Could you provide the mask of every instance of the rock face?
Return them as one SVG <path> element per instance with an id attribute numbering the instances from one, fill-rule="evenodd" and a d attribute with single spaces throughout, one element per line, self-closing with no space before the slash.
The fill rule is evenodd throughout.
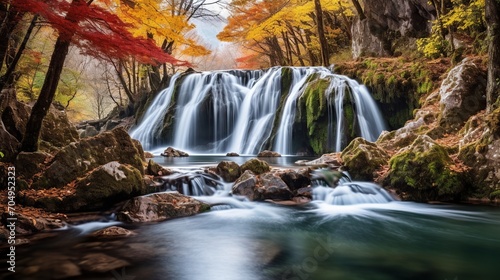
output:
<path id="1" fill-rule="evenodd" d="M 468 186 L 465 178 L 465 174 L 456 171 L 451 168 L 452 164 L 452 160 L 445 149 L 432 140 L 429 136 L 421 135 L 404 151 L 399 153 L 390 160 L 390 171 L 384 182 L 386 186 L 393 187 L 404 200 L 425 201 L 434 201 L 432 200 L 447 201 L 458 200 L 462 198 Z"/>
<path id="2" fill-rule="evenodd" d="M 458 65 L 450 70 L 445 80 L 443 80 L 439 93 L 440 97 L 441 114 L 439 119 L 440 125 L 452 131 L 457 130 L 472 116 L 481 110 L 485 109 L 486 105 L 485 91 L 486 87 L 486 74 L 471 60 L 466 58 Z"/>
<path id="3" fill-rule="evenodd" d="M 140 171 L 143 176 L 144 153 L 139 142 L 132 140 L 126 131 L 122 128 L 118 128 L 108 132 L 102 133 L 94 137 L 82 139 L 81 141 L 66 146 L 60 150 L 48 164 L 48 166 L 41 175 L 35 177 L 33 181 L 32 188 L 39 189 L 57 187 L 61 187 L 82 176 L 91 170 L 112 161 L 117 161 L 123 164 L 128 164 Z"/>
<path id="4" fill-rule="evenodd" d="M 370 142 L 362 138 L 358 137 L 351 142 L 343 151 L 341 157 L 353 179 L 358 180 L 373 180 L 375 172 L 383 165 L 387 164 L 389 157 L 386 152 L 377 146 L 377 144 Z"/>
<path id="5" fill-rule="evenodd" d="M 209 210 L 210 206 L 193 198 L 182 195 L 176 192 L 169 192 L 167 193 L 157 193 L 145 196 L 136 197 L 126 202 L 121 209 L 117 216 L 120 221 L 133 222 L 155 222 L 175 218 L 189 216 Z"/>
<path id="6" fill-rule="evenodd" d="M 253 201 L 262 201 L 267 199 L 276 200 L 287 200 L 291 199 L 293 195 L 285 182 L 281 178 L 270 173 L 266 173 L 261 175 L 256 175 L 249 170 L 246 170 L 241 177 L 237 180 L 233 186 L 232 191 L 233 195 L 242 195 Z"/>
<path id="7" fill-rule="evenodd" d="M 67 117 L 66 113 L 57 109 L 52 105 L 47 115 L 43 121 L 40 139 L 45 142 L 49 145 L 57 148 L 61 148 L 71 143 L 79 140 L 79 135 L 75 126 L 71 123 Z"/>
<path id="8" fill-rule="evenodd" d="M 239 165 L 237 163 L 230 161 L 222 161 L 218 164 L 217 169 L 217 173 L 221 176 L 224 181 L 229 182 L 233 182 L 240 177 L 241 173 L 241 169 Z"/>
<path id="9" fill-rule="evenodd" d="M 244 171 L 249 170 L 258 175 L 270 171 L 270 167 L 268 163 L 262 160 L 256 159 L 250 159 L 242 165 L 241 166 L 241 172 L 246 172 Z"/>
<path id="10" fill-rule="evenodd" d="M 366 18 L 362 20 L 356 20 L 352 27 L 352 32 L 353 40 L 352 46 L 354 59 L 363 56 L 384 56 L 393 55 L 396 47 L 392 42 L 412 41 L 416 38 L 420 38 L 429 34 L 431 30 L 431 22 L 435 17 L 435 11 L 433 7 L 429 5 L 427 0 L 366 0 L 363 7 Z"/>

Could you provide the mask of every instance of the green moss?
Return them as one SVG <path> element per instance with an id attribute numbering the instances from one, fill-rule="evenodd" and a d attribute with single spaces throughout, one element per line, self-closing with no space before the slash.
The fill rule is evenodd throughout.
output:
<path id="1" fill-rule="evenodd" d="M 249 160 L 242 165 L 241 166 L 241 173 L 243 173 L 247 170 L 249 170 L 258 175 L 259 174 L 265 173 L 270 171 L 270 167 L 267 162 L 257 159 L 254 158 Z"/>
<path id="2" fill-rule="evenodd" d="M 342 152 L 341 158 L 345 165 L 348 169 L 353 179 L 358 180 L 374 180 L 374 172 L 387 163 L 389 159 L 389 157 L 386 152 L 379 148 L 376 144 L 359 137 L 353 140 Z"/>
<path id="3" fill-rule="evenodd" d="M 495 199 L 500 198 L 500 190 L 496 190 L 492 192 L 489 196 L 490 199 Z"/>
<path id="4" fill-rule="evenodd" d="M 464 194 L 466 187 L 463 175 L 450 169 L 451 160 L 444 148 L 436 144 L 433 145 L 429 148 L 424 148 L 426 143 L 417 143 L 423 139 L 419 137 L 412 145 L 416 147 L 420 146 L 423 148 L 409 150 L 393 157 L 390 161 L 390 185 L 406 194 L 406 199 L 420 201 L 425 201 L 440 200 L 444 201 L 453 200 L 459 200 Z"/>

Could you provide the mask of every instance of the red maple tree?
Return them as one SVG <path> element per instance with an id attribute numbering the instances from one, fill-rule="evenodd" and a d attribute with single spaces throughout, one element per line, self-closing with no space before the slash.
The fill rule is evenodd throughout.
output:
<path id="1" fill-rule="evenodd" d="M 32 109 L 30 117 L 26 126 L 25 134 L 21 144 L 21 151 L 38 151 L 38 141 L 43 119 L 46 115 L 53 100 L 68 51 L 71 44 L 78 46 L 85 54 L 104 59 L 121 59 L 133 56 L 137 61 L 147 64 L 169 63 L 179 65 L 187 65 L 187 63 L 176 59 L 163 51 L 150 39 L 134 37 L 127 29 L 129 26 L 113 13 L 96 4 L 92 4 L 93 0 L 0 0 L 4 4 L 14 11 L 21 13 L 29 13 L 40 16 L 48 24 L 58 31 L 58 36 L 50 62 L 40 94 Z"/>

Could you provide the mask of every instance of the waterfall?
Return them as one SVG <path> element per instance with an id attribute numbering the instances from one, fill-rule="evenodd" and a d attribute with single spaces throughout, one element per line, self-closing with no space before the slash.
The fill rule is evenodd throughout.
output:
<path id="1" fill-rule="evenodd" d="M 169 87 L 157 95 L 136 127 L 132 129 L 131 136 L 140 141 L 147 150 L 169 145 L 195 154 L 236 152 L 242 154 L 256 154 L 264 149 L 270 149 L 285 155 L 292 155 L 304 150 L 311 151 L 310 141 L 317 136 L 323 142 L 329 151 L 340 151 L 354 135 L 359 135 L 370 141 L 375 141 L 385 126 L 376 104 L 365 87 L 345 76 L 335 74 L 325 67 L 274 67 L 266 70 L 237 70 L 194 73 L 174 76 Z M 319 104 L 317 108 L 307 103 L 315 101 Z M 311 109 L 316 115 L 311 117 Z M 319 129 L 321 135 L 316 135 Z"/>

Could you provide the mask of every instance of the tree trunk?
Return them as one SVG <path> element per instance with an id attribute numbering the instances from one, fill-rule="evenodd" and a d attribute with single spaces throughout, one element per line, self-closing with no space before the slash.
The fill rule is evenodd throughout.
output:
<path id="1" fill-rule="evenodd" d="M 321 52 L 322 60 L 322 65 L 325 66 L 329 66 L 329 59 L 328 44 L 325 36 L 323 18 L 323 14 L 321 5 L 320 0 L 314 0 L 316 16 L 317 24 L 317 30 L 320 43 Z"/>
<path id="2" fill-rule="evenodd" d="M 499 107 L 500 87 L 500 0 L 486 0 L 486 12 L 485 12 L 488 31 L 489 42 L 488 59 L 488 71 L 487 94 L 487 110 L 490 112 Z"/>
<path id="3" fill-rule="evenodd" d="M 56 42 L 47 73 L 39 96 L 32 109 L 30 117 L 27 123 L 25 133 L 21 145 L 21 151 L 30 152 L 38 151 L 38 141 L 40 136 L 43 120 L 47 113 L 54 98 L 60 78 L 60 77 L 69 48 L 71 42 L 66 38 L 62 39 L 60 35 Z"/>
<path id="4" fill-rule="evenodd" d="M 352 2 L 355 8 L 359 18 L 361 20 L 365 19 L 366 17 L 360 4 L 358 0 L 352 0 Z M 340 4 L 340 1 L 339 2 Z"/>

